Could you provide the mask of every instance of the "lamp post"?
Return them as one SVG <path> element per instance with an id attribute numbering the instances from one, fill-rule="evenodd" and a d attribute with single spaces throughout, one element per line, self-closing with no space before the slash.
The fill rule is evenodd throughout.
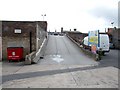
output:
<path id="1" fill-rule="evenodd" d="M 43 17 L 43 21 L 44 21 L 44 17 L 47 15 L 45 14 L 40 15 Z"/>
<path id="2" fill-rule="evenodd" d="M 113 26 L 114 22 L 111 22 L 113 28 Z"/>

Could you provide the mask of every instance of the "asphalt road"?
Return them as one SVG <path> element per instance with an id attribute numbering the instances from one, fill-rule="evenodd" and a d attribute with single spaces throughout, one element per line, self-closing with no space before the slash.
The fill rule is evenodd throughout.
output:
<path id="1" fill-rule="evenodd" d="M 51 65 L 55 65 L 59 64 L 64 65 L 96 65 L 99 63 L 95 61 L 91 58 L 82 53 L 78 47 L 70 40 L 65 36 L 60 36 L 50 35 L 49 38 L 45 53 L 44 59 L 42 60 L 40 60 L 40 64 Z"/>
<path id="2" fill-rule="evenodd" d="M 105 54 L 105 56 L 102 56 L 102 60 L 99 61 L 100 64 L 98 65 L 101 67 L 106 67 L 110 66 L 117 67 L 118 69 L 119 65 L 119 61 L 118 63 L 120 50 L 112 49 L 110 49 L 110 52 Z"/>

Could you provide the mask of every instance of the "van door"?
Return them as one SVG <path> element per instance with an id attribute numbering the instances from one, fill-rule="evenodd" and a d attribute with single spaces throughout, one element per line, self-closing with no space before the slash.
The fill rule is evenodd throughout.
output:
<path id="1" fill-rule="evenodd" d="M 100 34 L 100 48 L 102 48 L 102 51 L 106 51 L 105 52 L 109 51 L 109 38 L 107 34 Z"/>

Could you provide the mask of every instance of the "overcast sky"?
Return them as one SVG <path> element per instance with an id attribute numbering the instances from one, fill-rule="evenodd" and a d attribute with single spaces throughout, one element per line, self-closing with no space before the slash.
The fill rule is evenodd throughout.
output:
<path id="1" fill-rule="evenodd" d="M 0 16 L 0 20 L 5 20 L 24 21 L 41 21 L 43 20 L 43 16 L 40 16 L 46 14 L 46 15 L 44 18 L 44 20 L 48 22 L 48 31 L 56 31 L 54 30 L 60 31 L 61 27 L 63 27 L 65 31 L 66 30 L 72 30 L 75 28 L 79 31 L 83 32 L 87 32 L 91 30 L 96 30 L 105 31 L 105 28 L 112 27 L 111 22 L 114 22 L 113 26 L 118 26 L 118 1 L 120 0 L 0 0 L 0 12 L 1 10 Z"/>

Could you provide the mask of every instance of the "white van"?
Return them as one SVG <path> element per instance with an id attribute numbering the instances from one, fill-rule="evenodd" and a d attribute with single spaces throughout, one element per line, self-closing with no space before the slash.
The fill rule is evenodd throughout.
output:
<path id="1" fill-rule="evenodd" d="M 109 38 L 107 34 L 98 34 L 100 35 L 99 42 L 100 47 L 97 47 L 97 50 L 101 49 L 104 55 L 105 52 L 109 52 L 110 51 L 109 46 Z M 83 43 L 84 45 L 88 46 L 88 36 L 84 38 Z"/>
<path id="2" fill-rule="evenodd" d="M 109 46 L 109 38 L 107 34 L 100 34 L 100 48 L 103 50 L 101 51 L 108 52 L 110 51 Z"/>

